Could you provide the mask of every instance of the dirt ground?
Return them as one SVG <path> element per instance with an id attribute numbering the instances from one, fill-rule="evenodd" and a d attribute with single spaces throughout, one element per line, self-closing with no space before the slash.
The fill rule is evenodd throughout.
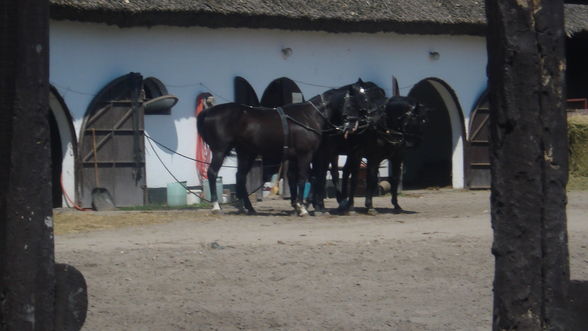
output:
<path id="1" fill-rule="evenodd" d="M 56 235 L 56 261 L 75 265 L 86 276 L 89 292 L 89 310 L 84 330 L 426 330 L 491 330 L 493 259 L 490 251 L 492 238 L 489 210 L 489 191 L 430 190 L 405 192 L 399 201 L 407 213 L 393 214 L 387 197 L 377 198 L 374 202 L 380 213 L 375 217 L 359 212 L 349 216 L 321 216 L 301 218 L 294 216 L 287 201 L 279 199 L 265 200 L 256 204 L 259 216 L 235 215 L 232 208 L 226 206 L 224 215 L 212 215 L 207 211 L 123 212 L 86 212 L 56 211 L 56 227 L 76 219 L 91 218 L 98 228 L 110 228 L 120 219 L 124 227 Z M 588 191 L 569 193 L 568 220 L 572 280 L 588 280 Z M 335 201 L 328 200 L 328 207 L 335 207 Z M 361 197 L 355 204 L 364 204 Z"/>

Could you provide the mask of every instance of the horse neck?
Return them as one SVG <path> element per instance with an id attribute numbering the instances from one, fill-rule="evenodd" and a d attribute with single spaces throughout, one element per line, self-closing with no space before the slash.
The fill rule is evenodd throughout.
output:
<path id="1" fill-rule="evenodd" d="M 328 121 L 332 121 L 341 115 L 346 89 L 342 88 L 327 91 L 310 99 L 309 101 L 312 102 L 321 113 Z"/>

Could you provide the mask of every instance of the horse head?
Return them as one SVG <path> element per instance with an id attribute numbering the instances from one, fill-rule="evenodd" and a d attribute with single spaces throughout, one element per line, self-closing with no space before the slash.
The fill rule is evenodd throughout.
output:
<path id="1" fill-rule="evenodd" d="M 379 107 L 385 104 L 386 99 L 384 90 L 372 82 L 365 82 L 360 79 L 356 82 L 339 88 L 329 90 L 310 99 L 309 102 L 315 106 L 331 124 L 338 126 L 349 118 L 358 119 L 372 113 Z"/>
<path id="2" fill-rule="evenodd" d="M 419 145 L 422 139 L 425 127 L 427 123 L 427 111 L 426 107 L 415 99 L 410 97 L 394 96 L 387 101 L 384 110 L 384 116 L 386 129 L 396 131 L 402 134 L 403 140 L 406 147 L 415 147 Z"/>
<path id="3" fill-rule="evenodd" d="M 384 90 L 372 82 L 364 82 L 360 79 L 355 83 L 347 86 L 347 90 L 342 110 L 343 124 L 344 131 L 349 132 L 354 132 L 357 128 L 359 124 L 369 124 L 371 117 L 381 109 L 385 103 L 386 99 Z"/>

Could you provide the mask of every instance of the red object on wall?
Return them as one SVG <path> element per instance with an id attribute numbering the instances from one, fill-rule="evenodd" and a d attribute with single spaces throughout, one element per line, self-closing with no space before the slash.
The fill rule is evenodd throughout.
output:
<path id="1" fill-rule="evenodd" d="M 197 169 L 199 178 L 201 183 L 205 179 L 207 179 L 207 172 L 211 159 L 211 154 L 210 150 L 208 146 L 203 140 L 198 131 L 195 138 L 197 139 L 196 146 L 196 169 Z M 202 93 L 197 96 L 196 103 L 196 107 L 195 114 L 196 118 L 200 112 L 207 108 L 207 98 L 212 95 L 209 93 Z"/>

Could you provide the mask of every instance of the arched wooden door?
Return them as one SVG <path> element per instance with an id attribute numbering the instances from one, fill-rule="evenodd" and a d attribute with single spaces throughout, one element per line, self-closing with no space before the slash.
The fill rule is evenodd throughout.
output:
<path id="1" fill-rule="evenodd" d="M 115 207 L 144 205 L 145 186 L 144 125 L 144 115 L 142 86 L 143 78 L 139 73 L 130 73 L 113 81 L 100 91 L 90 104 L 81 130 L 79 148 L 79 160 L 80 180 L 78 185 L 80 201 L 83 207 L 90 207 L 92 203 L 92 192 L 97 188 L 105 188 L 112 196 Z"/>
<path id="2" fill-rule="evenodd" d="M 489 151 L 489 117 L 490 111 L 487 91 L 480 98 L 470 117 L 469 130 L 469 135 L 467 143 L 467 186 L 471 189 L 488 189 L 491 185 L 490 160 Z"/>

